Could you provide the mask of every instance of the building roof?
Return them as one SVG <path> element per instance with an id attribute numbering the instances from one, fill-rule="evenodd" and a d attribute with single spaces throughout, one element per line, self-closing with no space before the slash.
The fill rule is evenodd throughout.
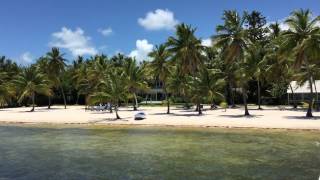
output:
<path id="1" fill-rule="evenodd" d="M 290 83 L 293 89 L 294 93 L 310 93 L 310 91 L 309 82 L 305 82 L 303 85 L 299 86 L 297 83 L 297 81 L 293 81 Z M 320 80 L 316 80 L 315 82 L 316 86 L 315 88 L 313 83 L 313 92 L 315 92 L 316 88 L 319 92 L 320 88 Z M 290 94 L 293 92 L 291 91 L 290 86 L 288 86 L 287 93 Z"/>

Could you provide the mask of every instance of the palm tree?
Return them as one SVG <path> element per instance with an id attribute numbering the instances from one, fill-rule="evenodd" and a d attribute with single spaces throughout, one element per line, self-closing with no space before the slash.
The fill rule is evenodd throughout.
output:
<path id="1" fill-rule="evenodd" d="M 209 100 L 213 101 L 214 97 L 218 96 L 223 97 L 223 95 L 217 91 L 219 90 L 217 89 L 221 88 L 223 81 L 217 79 L 217 76 L 220 72 L 217 70 L 204 68 L 199 72 L 197 76 L 192 78 L 191 85 L 191 98 L 197 105 L 198 114 L 201 115 L 202 113 L 201 107 L 201 103 L 206 100 L 209 96 Z"/>
<path id="2" fill-rule="evenodd" d="M 225 24 L 216 26 L 217 35 L 213 36 L 214 41 L 216 46 L 222 49 L 222 54 L 226 64 L 231 70 L 237 64 L 242 64 L 245 60 L 245 55 L 247 47 L 248 47 L 249 41 L 246 30 L 244 28 L 244 24 L 246 20 L 246 17 L 239 14 L 235 11 L 224 11 L 223 19 Z M 245 109 L 245 115 L 250 115 L 247 109 L 246 98 L 247 100 L 246 82 L 241 82 L 242 88 L 244 88 L 242 92 L 244 101 Z M 229 70 L 228 75 L 229 86 L 232 91 L 233 84 L 232 86 L 232 79 L 234 72 Z M 245 78 L 240 78 L 240 80 L 248 80 Z M 243 68 L 242 74 L 244 69 Z"/>
<path id="3" fill-rule="evenodd" d="M 173 54 L 172 59 L 172 60 L 177 66 L 177 67 L 181 69 L 180 72 L 185 75 L 190 74 L 192 75 L 200 69 L 202 68 L 203 64 L 203 58 L 201 58 L 201 53 L 204 48 L 201 44 L 201 40 L 197 38 L 196 39 L 195 33 L 196 29 L 191 27 L 190 25 L 182 24 L 181 24 L 176 27 L 176 37 L 172 36 L 168 38 L 167 46 L 168 44 L 168 51 L 172 53 Z"/>
<path id="4" fill-rule="evenodd" d="M 59 87 L 63 98 L 65 108 L 66 110 L 66 99 L 64 91 L 62 84 L 62 73 L 64 73 L 66 65 L 65 63 L 66 59 L 63 58 L 64 54 L 61 54 L 58 48 L 53 47 L 51 51 L 46 54 L 46 58 L 48 61 L 49 79 L 53 82 L 54 82 L 55 87 Z"/>
<path id="5" fill-rule="evenodd" d="M 98 86 L 100 87 L 99 90 L 94 92 L 89 96 L 89 100 L 91 103 L 95 103 L 104 101 L 108 101 L 112 103 L 113 104 L 116 115 L 116 119 L 120 119 L 120 117 L 118 113 L 118 106 L 121 100 L 125 100 L 128 94 L 128 92 L 126 86 L 126 75 L 121 69 L 115 68 L 115 69 L 105 76 Z"/>
<path id="6" fill-rule="evenodd" d="M 312 75 L 312 69 L 310 68 L 316 61 L 320 56 L 319 54 L 320 50 L 319 44 L 320 38 L 320 28 L 315 25 L 320 21 L 320 16 L 313 18 L 311 12 L 307 10 L 300 9 L 291 13 L 291 15 L 285 22 L 290 26 L 289 30 L 283 33 L 284 38 L 283 39 L 283 49 L 290 54 L 294 52 L 293 57 L 294 55 L 294 68 L 297 70 L 301 70 L 302 67 L 307 73 L 305 73 L 306 78 L 303 78 L 309 83 L 310 89 L 310 94 L 311 96 L 309 100 L 309 106 L 307 112 L 306 117 L 313 117 L 312 113 L 313 93 L 313 82 L 314 78 Z"/>
<path id="7" fill-rule="evenodd" d="M 262 109 L 261 106 L 261 82 L 263 78 L 264 72 L 264 63 L 262 63 L 264 57 L 266 53 L 265 51 L 265 47 L 267 44 L 267 35 L 268 29 L 269 28 L 265 27 L 266 23 L 266 18 L 260 13 L 262 12 L 255 11 L 250 12 L 252 13 L 245 12 L 246 24 L 248 33 L 248 37 L 252 43 L 251 47 L 248 52 L 249 56 L 248 56 L 251 66 L 250 66 L 253 72 L 254 79 L 257 83 L 257 99 L 258 109 Z"/>
<path id="8" fill-rule="evenodd" d="M 246 57 L 249 64 L 250 64 L 249 69 L 254 79 L 257 83 L 257 96 L 258 102 L 257 100 L 258 108 L 260 111 L 261 109 L 261 86 L 263 78 L 264 78 L 266 65 L 263 60 L 266 53 L 265 51 L 265 47 L 260 44 L 262 43 L 255 43 L 257 44 L 253 44 L 248 48 Z"/>
<path id="9" fill-rule="evenodd" d="M 49 67 L 49 63 L 48 59 L 44 57 L 41 57 L 37 60 L 36 65 L 40 72 L 48 78 L 48 84 L 49 82 L 48 86 L 52 89 L 54 87 L 54 83 L 50 78 L 49 80 L 50 74 Z M 49 96 L 48 97 L 48 109 L 52 108 L 51 107 L 51 98 L 53 94 Z"/>
<path id="10" fill-rule="evenodd" d="M 168 78 L 166 85 L 167 88 L 169 92 L 170 92 L 175 96 L 177 96 L 182 97 L 182 98 L 185 103 L 185 107 L 188 108 L 189 108 L 188 99 L 190 95 L 191 86 L 190 83 L 192 81 L 192 77 L 189 75 L 183 75 L 181 72 L 180 73 L 178 68 L 174 66 L 172 70 L 172 72 Z"/>
<path id="11" fill-rule="evenodd" d="M 20 93 L 20 97 L 19 95 L 18 102 L 20 103 L 26 98 L 31 98 L 32 102 L 32 109 L 29 111 L 33 112 L 35 109 L 35 98 L 36 94 L 43 94 L 49 96 L 53 93 L 48 85 L 48 80 L 45 75 L 40 72 L 37 68 L 36 66 L 31 66 L 26 68 L 18 75 L 17 76 L 13 82 L 16 88 Z"/>
<path id="12" fill-rule="evenodd" d="M 169 62 L 170 54 L 168 50 L 167 52 L 166 45 L 162 44 L 160 46 L 156 46 L 154 50 L 148 55 L 153 58 L 153 60 L 150 64 L 151 74 L 155 76 L 156 78 L 162 82 L 163 89 L 165 94 L 165 96 L 167 103 L 167 114 L 170 114 L 170 101 L 168 93 L 168 90 L 166 85 L 168 78 L 170 75 L 171 74 Z"/>
<path id="13" fill-rule="evenodd" d="M 7 73 L 5 72 L 0 72 L 0 107 L 1 107 L 7 104 L 10 100 L 10 99 L 13 95 L 13 94 L 10 88 L 10 84 L 8 83 L 9 77 Z"/>
<path id="14" fill-rule="evenodd" d="M 80 95 L 79 88 L 79 82 L 81 81 L 82 77 L 80 72 L 81 67 L 83 67 L 85 62 L 84 63 L 84 58 L 82 56 L 78 56 L 76 60 L 74 60 L 70 71 L 71 71 L 71 76 L 72 84 L 75 89 L 77 92 L 76 104 L 78 104 Z"/>
<path id="15" fill-rule="evenodd" d="M 129 58 L 125 61 L 123 69 L 126 76 L 126 84 L 129 92 L 133 95 L 134 99 L 134 101 L 133 110 L 136 111 L 138 106 L 138 102 L 136 92 L 137 94 L 138 90 L 143 90 L 147 89 L 148 86 L 144 78 L 145 74 L 145 73 L 144 69 L 137 65 L 137 63 L 135 59 Z"/>
<path id="16" fill-rule="evenodd" d="M 282 84 L 288 85 L 292 93 L 293 105 L 293 109 L 297 108 L 297 101 L 295 100 L 295 96 L 293 88 L 290 82 L 296 78 L 296 76 L 294 71 L 291 67 L 293 62 L 292 61 L 292 57 L 286 55 L 282 52 L 281 47 L 284 40 L 283 39 L 282 32 L 280 28 L 280 24 L 276 22 L 276 23 L 270 25 L 269 27 L 270 31 L 269 40 L 270 41 L 267 46 L 266 44 L 265 50 L 266 48 L 266 54 L 264 57 L 263 61 L 260 63 L 264 64 L 266 75 L 265 78 L 266 78 L 268 82 L 275 82 L 276 86 L 281 88 Z"/>

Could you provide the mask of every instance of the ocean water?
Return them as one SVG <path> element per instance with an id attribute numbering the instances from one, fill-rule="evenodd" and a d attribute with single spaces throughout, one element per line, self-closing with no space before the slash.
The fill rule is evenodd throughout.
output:
<path id="1" fill-rule="evenodd" d="M 175 128 L 111 126 L 107 127 L 89 126 L 46 126 L 26 125 L 20 126 L 0 125 L 0 179 L 291 179 L 318 179 L 320 172 L 320 131 L 272 130 L 235 129 Z"/>

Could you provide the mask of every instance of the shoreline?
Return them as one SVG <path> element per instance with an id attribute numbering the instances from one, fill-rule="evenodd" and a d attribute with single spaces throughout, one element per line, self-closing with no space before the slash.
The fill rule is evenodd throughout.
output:
<path id="1" fill-rule="evenodd" d="M 96 126 L 113 127 L 117 126 L 140 127 L 162 127 L 185 128 L 216 128 L 249 129 L 273 129 L 296 130 L 307 130 L 320 131 L 320 112 L 314 112 L 315 117 L 311 119 L 304 118 L 305 112 L 300 110 L 294 111 L 290 109 L 284 110 L 277 110 L 276 107 L 264 107 L 264 110 L 251 110 L 251 117 L 243 117 L 243 108 L 229 109 L 225 112 L 221 109 L 217 110 L 208 110 L 204 111 L 204 115 L 199 116 L 194 110 L 185 110 L 172 107 L 172 114 L 165 114 L 166 107 L 140 107 L 139 111 L 134 111 L 130 108 L 121 108 L 119 112 L 121 119 L 119 120 L 115 120 L 115 114 L 104 111 L 85 111 L 83 106 L 70 106 L 66 109 L 60 106 L 55 106 L 50 110 L 45 107 L 37 107 L 35 112 L 27 112 L 28 108 L 27 107 L 2 109 L 0 112 L 0 125 L 31 125 L 62 126 Z M 135 113 L 140 111 L 143 111 L 147 114 L 147 118 L 143 120 L 134 120 L 133 118 Z"/>
<path id="2" fill-rule="evenodd" d="M 120 128 L 155 128 L 164 128 L 187 129 L 223 129 L 246 130 L 267 130 L 273 131 L 271 130 L 292 131 L 297 131 L 316 132 L 320 132 L 319 128 L 279 128 L 259 127 L 255 127 L 233 126 L 228 126 L 194 125 L 177 125 L 155 124 L 118 124 L 107 123 L 109 124 L 103 123 L 66 123 L 32 122 L 12 122 L 0 121 L 0 126 L 6 126 L 25 127 L 48 128 L 57 128 L 55 127 L 64 128 L 109 128 L 113 127 Z"/>

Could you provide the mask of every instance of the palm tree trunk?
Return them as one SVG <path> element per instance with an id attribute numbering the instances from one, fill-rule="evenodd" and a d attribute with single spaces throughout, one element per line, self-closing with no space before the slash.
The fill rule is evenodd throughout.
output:
<path id="1" fill-rule="evenodd" d="M 135 93 L 133 93 L 134 99 L 134 103 L 133 110 L 136 111 L 137 111 L 138 101 L 137 102 L 137 97 Z"/>
<path id="2" fill-rule="evenodd" d="M 116 119 L 121 119 L 119 115 L 118 114 L 118 105 L 115 105 L 115 106 Z"/>
<path id="3" fill-rule="evenodd" d="M 293 104 L 293 108 L 296 109 L 297 107 L 297 101 L 296 103 L 294 92 L 291 84 L 290 82 L 289 86 L 292 93 Z"/>
<path id="4" fill-rule="evenodd" d="M 250 115 L 248 110 L 247 101 L 247 96 L 246 89 L 243 89 L 243 94 L 242 92 L 243 96 L 243 101 L 245 108 L 245 114 L 243 115 L 248 116 Z"/>
<path id="5" fill-rule="evenodd" d="M 81 95 L 77 92 L 77 93 L 76 105 L 78 105 L 79 101 L 79 96 Z"/>
<path id="6" fill-rule="evenodd" d="M 262 109 L 261 106 L 261 92 L 260 81 L 258 78 L 257 82 L 258 90 L 258 109 L 261 110 Z"/>
<path id="7" fill-rule="evenodd" d="M 198 115 L 202 115 L 202 113 L 201 104 L 199 103 L 197 104 L 198 110 Z"/>
<path id="8" fill-rule="evenodd" d="M 51 96 L 48 96 L 48 109 L 51 109 Z"/>
<path id="9" fill-rule="evenodd" d="M 167 103 L 167 114 L 170 114 L 170 100 L 167 92 L 165 91 L 167 90 L 164 91 Z"/>
<path id="10" fill-rule="evenodd" d="M 32 112 L 35 110 L 35 94 L 33 91 L 32 96 L 32 109 L 29 111 Z"/>
<path id="11" fill-rule="evenodd" d="M 307 112 L 306 117 L 313 117 L 312 113 L 312 109 L 313 95 L 313 89 L 312 82 L 312 78 L 309 79 L 310 93 L 309 104 Z"/>
<path id="12" fill-rule="evenodd" d="M 60 89 L 63 97 L 65 109 L 66 109 L 66 100 L 64 92 L 62 85 L 60 85 Z"/>
<path id="13" fill-rule="evenodd" d="M 316 99 L 315 103 L 316 101 L 316 108 L 318 112 L 319 109 L 318 98 L 318 94 L 315 80 L 313 80 L 314 87 L 315 89 Z"/>
<path id="14" fill-rule="evenodd" d="M 229 81 L 229 87 L 230 95 L 230 99 L 231 107 L 234 108 L 235 106 L 235 100 L 234 99 L 235 97 L 233 89 L 232 83 L 233 82 Z"/>

